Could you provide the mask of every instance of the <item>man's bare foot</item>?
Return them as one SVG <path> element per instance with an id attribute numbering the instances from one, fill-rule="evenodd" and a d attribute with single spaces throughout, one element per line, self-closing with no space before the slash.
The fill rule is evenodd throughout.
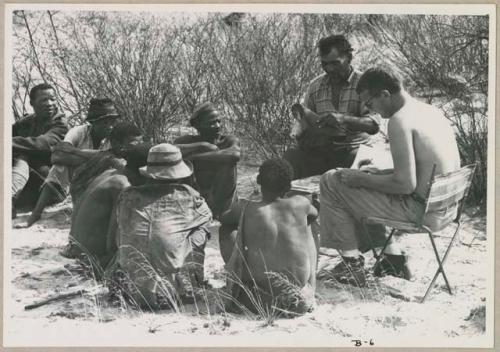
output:
<path id="1" fill-rule="evenodd" d="M 14 228 L 18 229 L 23 228 L 28 228 L 30 227 L 41 218 L 41 215 L 39 214 L 32 213 L 27 220 L 28 221 L 23 221 L 18 223 L 14 225 Z"/>

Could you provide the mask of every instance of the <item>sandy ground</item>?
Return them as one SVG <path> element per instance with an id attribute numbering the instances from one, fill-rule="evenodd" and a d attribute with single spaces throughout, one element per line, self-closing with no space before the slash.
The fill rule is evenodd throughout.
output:
<path id="1" fill-rule="evenodd" d="M 6 275 L 4 346 L 168 346 L 172 345 L 205 346 L 241 345 L 256 346 L 355 346 L 357 340 L 364 346 L 401 346 L 477 346 L 486 344 L 485 317 L 488 266 L 485 218 L 468 218 L 445 266 L 455 295 L 448 295 L 443 280 L 439 278 L 428 300 L 423 305 L 414 301 L 425 292 L 425 286 L 437 268 L 429 240 L 423 235 L 401 235 L 401 240 L 407 247 L 416 280 L 411 282 L 393 278 L 373 279 L 367 288 L 362 289 L 319 279 L 317 290 L 317 307 L 313 312 L 294 319 L 279 319 L 270 324 L 259 318 L 220 313 L 212 314 L 202 307 L 185 305 L 179 313 L 168 311 L 149 313 L 107 306 L 105 292 L 96 287 L 96 282 L 84 276 L 75 261 L 64 258 L 58 254 L 67 241 L 72 203 L 67 202 L 47 209 L 42 219 L 30 229 L 15 229 L 5 233 L 7 248 L 11 248 L 11 256 Z M 212 237 L 206 250 L 205 275 L 214 287 L 222 287 L 223 262 L 218 249 L 217 224 L 214 224 Z M 57 292 L 65 292 L 82 286 L 95 291 L 97 295 L 85 294 L 26 311 L 25 306 Z M 320 270 L 333 266 L 340 260 L 333 252 L 323 249 L 319 261 Z M 442 252 L 447 239 L 438 237 L 437 243 Z M 371 267 L 375 261 L 368 253 L 366 266 Z M 247 190 L 252 178 L 246 178 L 247 185 L 239 186 Z M 23 220 L 26 214 L 21 214 L 15 222 Z M 445 231 L 441 235 L 448 236 L 452 231 Z M 209 307 L 213 298 L 207 298 Z"/>

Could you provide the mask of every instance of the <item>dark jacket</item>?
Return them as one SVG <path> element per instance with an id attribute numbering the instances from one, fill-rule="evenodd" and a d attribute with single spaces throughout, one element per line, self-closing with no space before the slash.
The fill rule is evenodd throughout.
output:
<path id="1" fill-rule="evenodd" d="M 13 157 L 20 155 L 24 155 L 28 157 L 29 163 L 34 162 L 40 165 L 49 165 L 50 161 L 51 147 L 62 141 L 68 130 L 65 114 L 57 113 L 51 120 L 41 122 L 37 118 L 35 114 L 30 115 L 15 123 L 12 127 L 13 138 L 12 143 L 12 149 Z"/>

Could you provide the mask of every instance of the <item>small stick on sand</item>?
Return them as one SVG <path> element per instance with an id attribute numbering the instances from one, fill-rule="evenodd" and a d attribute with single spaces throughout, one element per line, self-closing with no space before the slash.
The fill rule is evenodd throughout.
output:
<path id="1" fill-rule="evenodd" d="M 67 292 L 65 292 L 55 295 L 49 297 L 25 306 L 25 310 L 29 310 L 40 307 L 49 303 L 65 299 L 74 297 L 85 294 L 97 294 L 107 292 L 107 289 L 100 285 L 90 289 L 85 289 L 81 288 Z"/>
<path id="2" fill-rule="evenodd" d="M 84 289 L 79 289 L 75 291 L 67 292 L 63 293 L 49 297 L 25 306 L 24 310 L 29 310 L 40 307 L 49 303 L 77 296 L 81 294 L 87 293 L 88 291 Z"/>

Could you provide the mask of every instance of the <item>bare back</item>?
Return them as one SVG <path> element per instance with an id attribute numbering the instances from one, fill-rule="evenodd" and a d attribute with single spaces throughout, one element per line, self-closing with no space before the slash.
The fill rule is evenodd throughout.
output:
<path id="1" fill-rule="evenodd" d="M 425 197 L 434 164 L 436 166 L 436 173 L 439 174 L 457 170 L 460 166 L 460 161 L 459 154 L 454 132 L 449 122 L 438 109 L 430 105 L 422 103 L 412 98 L 410 98 L 403 108 L 391 118 L 389 124 L 398 124 L 410 129 L 413 143 L 413 149 L 415 157 L 415 164 L 417 184 L 415 190 L 420 196 Z"/>
<path id="2" fill-rule="evenodd" d="M 265 272 L 271 271 L 281 273 L 295 279 L 296 284 L 303 285 L 309 283 L 315 286 L 316 257 L 317 259 L 316 247 L 306 217 L 316 210 L 311 210 L 312 205 L 304 196 L 295 196 L 288 198 L 280 198 L 268 204 L 261 202 L 250 202 L 246 208 L 243 225 L 245 244 L 248 248 L 247 255 L 248 264 L 254 280 L 258 282 L 267 282 Z"/>

